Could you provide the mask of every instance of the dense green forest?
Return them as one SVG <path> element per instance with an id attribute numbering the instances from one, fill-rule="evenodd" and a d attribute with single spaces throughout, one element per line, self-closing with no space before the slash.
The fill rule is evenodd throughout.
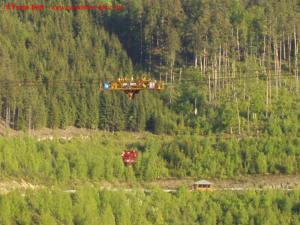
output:
<path id="1" fill-rule="evenodd" d="M 149 225 L 153 224 L 158 225 L 170 224 L 175 225 L 187 224 L 191 225 L 198 224 L 213 225 L 217 224 L 232 225 L 254 225 L 258 224 L 263 225 L 295 225 L 300 223 L 300 191 L 286 192 L 255 192 L 251 191 L 236 193 L 231 192 L 209 193 L 201 193 L 191 192 L 183 188 L 177 193 L 173 194 L 165 193 L 159 190 L 155 190 L 149 194 L 145 194 L 141 191 L 123 192 L 98 191 L 87 188 L 84 190 L 80 191 L 75 194 L 64 193 L 60 191 L 54 191 L 26 192 L 24 196 L 17 192 L 0 197 L 0 223 L 4 225 L 17 224 L 45 224 L 50 225 L 61 224 L 92 225 L 96 224 L 109 225 Z"/>
<path id="2" fill-rule="evenodd" d="M 300 190 L 284 191 L 235 191 L 193 192 L 184 187 L 172 194 L 156 189 L 146 192 L 133 189 L 128 191 L 98 190 L 89 186 L 106 183 L 123 182 L 130 183 L 171 178 L 238 178 L 245 175 L 284 174 L 300 174 L 300 115 L 299 70 L 300 0 L 104 0 L 103 4 L 123 4 L 126 10 L 117 11 L 83 10 L 57 11 L 48 9 L 41 11 L 0 9 L 0 119 L 1 133 L 5 133 L 3 126 L 17 130 L 29 131 L 46 127 L 64 129 L 70 126 L 99 130 L 87 138 L 39 140 L 21 132 L 15 137 L 0 137 L 0 180 L 23 180 L 40 185 L 41 189 L 30 191 L 16 191 L 0 195 L 0 224 L 64 224 L 143 225 L 184 224 L 265 225 L 300 224 Z M 124 93 L 99 91 L 99 83 L 127 76 L 145 76 L 164 81 L 168 87 L 159 93 L 141 92 L 130 102 Z M 40 4 L 53 5 L 100 5 L 99 0 L 42 0 Z M 137 149 L 139 154 L 137 162 L 131 166 L 125 166 L 121 156 L 122 150 Z M 76 193 L 65 193 L 58 187 L 74 186 L 79 189 Z M 38 4 L 30 0 L 11 1 L 21 5 Z"/>
<path id="3" fill-rule="evenodd" d="M 39 142 L 32 138 L 0 138 L 0 178 L 23 179 L 48 185 L 53 184 L 67 184 L 77 180 L 92 182 L 107 181 L 145 181 L 170 178 L 194 177 L 196 179 L 200 177 L 207 178 L 237 178 L 244 175 L 269 174 L 300 174 L 300 139 L 283 137 L 279 138 L 251 138 L 239 140 L 235 138 L 227 139 L 223 138 L 191 136 L 164 137 L 160 138 L 147 135 L 147 138 L 127 140 L 128 135 L 120 134 L 108 136 L 96 136 L 86 140 L 76 139 L 69 141 L 61 139 Z M 127 149 L 138 149 L 139 155 L 137 163 L 132 166 L 125 166 L 122 160 L 121 153 Z"/>
<path id="4" fill-rule="evenodd" d="M 19 130 L 31 128 L 35 129 L 43 127 L 58 128 L 72 126 L 113 131 L 123 130 L 173 134 L 186 133 L 206 134 L 223 133 L 246 135 L 280 135 L 299 136 L 300 112 L 298 83 L 299 75 L 299 58 L 300 6 L 298 0 L 270 0 L 266 1 L 246 0 L 239 1 L 227 0 L 210 1 L 206 0 L 138 0 L 122 1 L 110 1 L 121 4 L 127 8 L 122 11 L 57 11 L 45 10 L 41 12 L 2 9 L 0 20 L 0 109 L 1 115 L 7 126 Z M 129 102 L 124 93 L 110 93 L 100 94 L 98 88 L 100 80 L 109 80 L 121 76 L 139 75 L 146 72 L 152 77 L 166 81 L 168 89 L 160 94 L 146 93 L 139 94 L 133 102 Z M 62 1 L 51 1 L 51 4 L 68 5 L 98 5 L 97 1 L 66 0 Z M 30 4 L 30 1 L 20 0 L 18 4 Z"/>

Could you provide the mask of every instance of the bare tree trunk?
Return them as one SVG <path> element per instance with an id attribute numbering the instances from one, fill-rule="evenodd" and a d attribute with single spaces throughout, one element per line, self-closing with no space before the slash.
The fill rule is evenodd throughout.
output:
<path id="1" fill-rule="evenodd" d="M 285 41 L 285 34 L 283 31 L 283 41 L 282 39 L 283 47 L 282 45 L 283 49 L 283 59 L 285 62 L 286 58 L 286 54 Z"/>
<path id="2" fill-rule="evenodd" d="M 223 57 L 224 71 L 224 75 L 222 84 L 222 88 L 225 88 L 225 83 L 227 82 L 225 82 L 228 76 L 228 68 L 226 54 L 227 56 L 227 46 L 226 46 L 224 51 L 223 52 Z"/>
<path id="3" fill-rule="evenodd" d="M 206 50 L 204 47 L 204 57 L 203 68 L 204 74 L 206 72 L 206 68 L 208 67 L 206 67 L 207 63 L 206 54 Z"/>
<path id="4" fill-rule="evenodd" d="M 218 67 L 218 89 L 220 93 L 221 82 L 221 78 L 222 80 L 221 76 L 221 72 L 222 56 L 222 48 L 221 44 L 219 48 L 219 52 Z"/>
<path id="5" fill-rule="evenodd" d="M 153 35 L 151 35 L 150 47 L 149 60 L 149 70 L 151 74 L 152 68 L 152 60 L 153 46 Z"/>
<path id="6" fill-rule="evenodd" d="M 272 25 L 270 25 L 269 31 L 269 35 L 268 52 L 268 63 L 269 79 L 269 103 L 271 107 L 272 93 L 272 85 L 271 68 L 271 61 L 272 45 L 271 47 L 272 39 Z"/>
<path id="7" fill-rule="evenodd" d="M 261 56 L 258 60 L 259 60 L 259 65 L 262 66 L 263 64 L 262 60 L 263 61 L 262 57 Z"/>
<path id="8" fill-rule="evenodd" d="M 289 34 L 288 36 L 288 62 L 289 72 L 291 72 L 291 47 L 292 49 L 291 43 L 292 45 Z"/>
<path id="9" fill-rule="evenodd" d="M 244 78 L 243 87 L 243 99 L 246 100 L 246 77 Z"/>
<path id="10" fill-rule="evenodd" d="M 29 107 L 28 112 L 28 127 L 29 131 L 30 131 L 32 127 L 31 120 L 31 107 Z"/>
<path id="11" fill-rule="evenodd" d="M 263 60 L 262 64 L 265 65 L 266 50 L 266 36 L 264 35 L 263 49 L 263 59 L 262 62 Z"/>
<path id="12" fill-rule="evenodd" d="M 249 135 L 250 132 L 250 110 L 251 98 L 252 97 L 248 96 L 248 99 L 249 103 L 248 101 L 247 114 L 247 131 Z"/>
<path id="13" fill-rule="evenodd" d="M 211 83 L 210 72 L 208 72 L 208 82 L 209 96 L 209 101 L 210 103 L 212 99 L 211 92 Z"/>
<path id="14" fill-rule="evenodd" d="M 173 62 L 171 62 L 170 69 L 170 74 L 171 82 L 173 85 Z"/>
<path id="15" fill-rule="evenodd" d="M 250 55 L 252 59 L 253 53 L 253 49 L 252 51 L 253 45 L 253 41 L 251 36 L 250 45 Z"/>
<path id="16" fill-rule="evenodd" d="M 279 56 L 278 65 L 278 69 L 279 87 L 281 87 L 281 73 L 282 69 L 281 71 L 282 65 L 282 43 L 280 40 L 279 51 Z"/>
<path id="17" fill-rule="evenodd" d="M 239 29 L 237 26 L 236 39 L 238 51 L 238 59 L 240 62 L 240 49 L 239 34 Z"/>
<path id="18" fill-rule="evenodd" d="M 179 80 L 181 83 L 182 75 L 182 68 L 180 68 L 179 76 Z"/>
<path id="19" fill-rule="evenodd" d="M 165 78 L 165 82 L 167 85 L 168 81 L 168 73 L 166 71 Z"/>
<path id="20" fill-rule="evenodd" d="M 8 103 L 8 102 L 7 100 L 6 109 L 6 119 L 5 117 L 6 121 L 6 126 L 7 128 L 10 127 L 10 107 Z"/>
<path id="21" fill-rule="evenodd" d="M 278 68 L 278 59 L 277 44 L 276 40 L 274 40 L 274 46 L 273 44 L 274 48 L 273 46 L 274 55 L 273 53 L 274 57 L 274 63 L 275 75 L 276 91 L 276 99 L 278 99 L 279 89 L 278 91 L 279 86 L 278 75 L 279 77 Z"/>
<path id="22" fill-rule="evenodd" d="M 140 17 L 140 65 L 142 65 L 143 59 L 143 30 L 142 21 Z"/>
<path id="23" fill-rule="evenodd" d="M 239 112 L 240 114 L 239 109 L 237 97 L 235 92 L 234 96 L 235 95 L 236 108 L 237 112 L 238 126 L 238 133 L 240 136 L 241 132 L 241 124 L 240 117 Z"/>
<path id="24" fill-rule="evenodd" d="M 218 64 L 217 61 L 217 57 L 215 53 L 214 66 L 214 99 L 218 98 L 217 97 L 218 79 L 217 64 Z"/>
<path id="25" fill-rule="evenodd" d="M 203 61 L 201 56 L 200 58 L 200 69 L 202 73 L 203 71 Z"/>
<path id="26" fill-rule="evenodd" d="M 266 87 L 267 87 L 266 90 L 266 117 L 268 117 L 269 102 L 269 83 L 268 85 L 269 81 L 269 77 L 267 74 Z"/>
<path id="27" fill-rule="evenodd" d="M 235 62 L 233 62 L 232 65 L 232 74 L 231 81 L 233 93 L 235 93 L 235 83 L 236 73 Z"/>
<path id="28" fill-rule="evenodd" d="M 216 71 L 214 67 L 212 69 L 212 80 L 213 92 L 212 99 L 214 100 L 216 97 L 216 83 L 215 85 L 216 79 L 216 74 L 215 76 Z"/>
<path id="29" fill-rule="evenodd" d="M 296 86 L 296 91 L 298 94 L 298 83 L 299 79 L 298 74 L 298 54 L 297 56 L 298 52 L 297 40 L 296 27 L 294 24 L 294 49 L 295 65 L 295 70 Z"/>
<path id="30" fill-rule="evenodd" d="M 14 104 L 13 107 L 12 123 L 13 130 L 14 129 L 16 129 L 15 119 L 16 115 L 16 104 Z"/>
<path id="31" fill-rule="evenodd" d="M 173 92 L 172 94 L 173 90 L 173 84 L 172 73 L 170 76 L 170 84 L 171 88 L 170 86 L 169 99 L 169 103 L 171 106 L 172 102 L 172 96 Z"/>
<path id="32" fill-rule="evenodd" d="M 270 69 L 268 73 L 269 73 L 269 103 L 271 107 L 272 101 L 272 75 Z"/>

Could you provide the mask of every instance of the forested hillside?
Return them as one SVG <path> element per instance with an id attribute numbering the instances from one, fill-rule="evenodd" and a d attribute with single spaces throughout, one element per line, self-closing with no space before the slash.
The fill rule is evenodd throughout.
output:
<path id="1" fill-rule="evenodd" d="M 244 0 L 240 1 L 226 0 L 163 0 L 112 1 L 126 6 L 124 11 L 57 11 L 45 10 L 41 12 L 2 10 L 0 20 L 0 45 L 1 115 L 7 125 L 15 129 L 36 129 L 41 127 L 60 128 L 72 126 L 115 131 L 121 130 L 134 131 L 148 130 L 152 132 L 173 134 L 184 133 L 208 134 L 223 133 L 246 135 L 281 135 L 298 136 L 300 120 L 299 69 L 300 6 L 298 0 L 270 0 L 266 1 Z M 151 76 L 165 81 L 168 85 L 167 90 L 159 94 L 145 93 L 139 94 L 133 102 L 129 102 L 124 93 L 110 93 L 100 94 L 98 88 L 100 80 L 108 80 L 121 76 L 139 75 L 146 72 Z M 66 1 L 51 1 L 51 4 L 70 5 L 97 5 L 97 1 L 64 0 Z M 30 1 L 18 1 L 18 4 L 30 4 Z"/>
<path id="2" fill-rule="evenodd" d="M 69 6 L 109 4 L 123 4 L 124 10 L 8 10 L 1 5 L 0 14 L 0 133 L 5 137 L 0 137 L 0 224 L 48 224 L 159 225 L 172 224 L 253 225 L 300 224 L 300 191 L 294 189 L 299 182 L 293 183 L 300 173 L 300 99 L 299 72 L 300 0 L 102 0 L 56 0 L 48 1 L 18 0 L 13 3 L 20 5 L 38 4 Z M 160 92 L 141 92 L 132 101 L 122 92 L 99 92 L 100 83 L 127 76 L 146 77 L 166 82 L 166 89 Z M 229 184 L 201 192 L 189 190 L 191 185 L 167 192 L 155 187 L 170 180 L 177 181 L 176 188 L 198 178 L 226 181 L 230 180 Z M 138 150 L 137 162 L 127 167 L 121 157 L 123 150 Z M 61 131 L 70 126 L 80 134 L 75 138 L 65 129 L 65 134 L 55 138 L 49 134 L 57 128 Z M 245 185 L 237 189 L 229 185 L 246 176 L 251 181 L 249 186 Z M 40 139 L 33 135 L 33 129 L 39 134 L 46 130 L 47 134 Z M 269 180 L 275 177 L 279 178 L 276 184 Z M 281 190 L 274 191 L 266 188 L 272 186 Z M 256 180 L 251 178 L 257 175 L 265 175 Z M 281 179 L 278 175 L 285 176 L 284 187 Z M 150 189 L 137 190 L 136 186 Z M 245 187 L 256 187 L 252 191 Z"/>
<path id="3" fill-rule="evenodd" d="M 255 192 L 251 191 L 238 193 L 227 192 L 215 193 L 195 193 L 182 188 L 177 194 L 171 194 L 156 190 L 149 194 L 146 194 L 141 191 L 123 192 L 117 192 L 99 191 L 87 188 L 75 194 L 63 193 L 59 191 L 42 191 L 38 193 L 30 192 L 26 192 L 22 197 L 18 191 L 5 196 L 0 196 L 0 223 L 4 225 L 15 224 L 31 224 L 52 225 L 59 224 L 118 225 L 149 225 L 153 224 L 157 225 L 170 224 L 174 225 L 188 224 L 193 225 L 198 224 L 213 225 L 217 224 L 232 225 L 253 225 L 257 224 L 288 225 L 292 225 L 299 224 L 300 200 L 300 195 L 299 191 L 295 191 L 287 193 L 281 192 Z"/>
<path id="4" fill-rule="evenodd" d="M 147 135 L 141 139 L 135 139 L 127 140 L 128 135 L 95 136 L 86 140 L 76 139 L 69 141 L 60 139 L 56 140 L 39 142 L 31 138 L 0 138 L 0 179 L 23 179 L 34 182 L 48 185 L 54 183 L 67 184 L 77 180 L 92 182 L 113 181 L 150 181 L 159 179 L 193 177 L 214 178 L 234 178 L 249 175 L 280 174 L 291 175 L 300 173 L 300 142 L 298 138 L 280 137 L 244 139 L 240 140 L 235 138 L 229 139 L 211 137 L 199 138 L 199 136 L 189 136 L 171 137 L 159 139 L 155 136 Z M 133 149 L 140 151 L 137 163 L 132 166 L 127 166 L 123 163 L 121 154 L 124 149 Z"/>

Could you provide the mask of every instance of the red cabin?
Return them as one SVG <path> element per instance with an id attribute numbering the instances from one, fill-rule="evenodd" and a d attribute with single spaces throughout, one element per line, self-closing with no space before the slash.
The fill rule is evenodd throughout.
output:
<path id="1" fill-rule="evenodd" d="M 126 165 L 131 165 L 135 163 L 136 163 L 137 158 L 138 156 L 138 152 L 136 150 L 132 150 L 130 151 L 124 151 L 121 156 L 122 156 L 123 160 Z"/>

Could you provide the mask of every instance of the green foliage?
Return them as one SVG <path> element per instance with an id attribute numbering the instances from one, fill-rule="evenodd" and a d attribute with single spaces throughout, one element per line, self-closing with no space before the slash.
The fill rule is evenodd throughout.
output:
<path id="1" fill-rule="evenodd" d="M 0 104 L 1 116 L 5 119 L 6 125 L 19 130 L 30 128 L 35 129 L 47 126 L 51 128 L 64 128 L 72 126 L 113 131 L 124 130 L 144 130 L 148 119 L 148 114 L 156 111 L 163 106 L 159 101 L 145 105 L 145 101 L 140 98 L 139 103 L 132 107 L 128 104 L 128 100 L 124 94 L 109 94 L 100 95 L 98 91 L 99 80 L 108 80 L 119 77 L 132 74 L 132 64 L 116 35 L 108 33 L 103 26 L 105 18 L 99 17 L 99 13 L 90 13 L 86 11 L 75 13 L 55 12 L 50 10 L 46 13 L 37 14 L 29 10 L 26 15 L 22 12 L 16 13 L 6 11 L 4 16 L 0 20 L 0 62 L 0 80 L 2 89 L 0 95 Z M 32 87 L 29 81 L 37 81 L 36 86 Z M 67 0 L 66 5 L 71 4 Z M 168 115 L 173 114 L 168 111 Z"/>
<path id="2" fill-rule="evenodd" d="M 58 140 L 38 142 L 29 138 L 0 138 L 0 177 L 22 178 L 47 183 L 66 183 L 77 179 L 94 181 L 109 180 L 152 180 L 171 177 L 233 177 L 249 174 L 295 174 L 300 172 L 300 107 L 295 76 L 290 76 L 297 70 L 295 35 L 299 40 L 299 4 L 296 0 L 244 1 L 222 0 L 144 0 L 121 1 L 104 1 L 109 4 L 120 3 L 125 5 L 126 10 L 109 12 L 91 11 L 57 12 L 48 10 L 40 13 L 29 11 L 4 11 L 0 18 L 0 118 L 6 126 L 18 130 L 75 126 L 79 128 L 98 129 L 115 133 L 84 140 L 77 139 L 69 141 Z M 28 192 L 23 197 L 19 192 L 0 196 L 0 224 L 107 224 L 111 225 L 172 224 L 299 224 L 300 218 L 299 192 L 221 193 L 192 193 L 183 189 L 172 195 L 157 190 L 149 194 L 138 192 L 130 193 L 97 191 L 86 189 L 73 195 L 47 190 L 36 193 Z M 131 76 L 133 71 L 150 72 L 152 77 L 172 82 L 162 94 L 141 93 L 130 103 L 124 93 L 98 93 L 99 81 L 115 79 L 120 76 Z M 129 167 L 124 165 L 120 156 L 122 151 L 130 148 L 136 148 L 139 152 L 138 163 Z M 113 134 L 122 130 L 142 132 L 146 130 L 159 135 L 139 140 L 129 140 L 129 134 Z M 80 0 L 56 1 L 63 5 L 78 5 L 87 2 Z M 276 58 L 280 58 L 280 71 L 272 71 L 277 64 Z M 172 135 L 164 139 L 164 134 Z M 36 81 L 33 88 L 31 81 Z"/>
<path id="3" fill-rule="evenodd" d="M 114 1 L 125 6 L 126 10 L 109 12 L 91 11 L 59 12 L 51 10 L 41 13 L 36 13 L 31 10 L 25 12 L 6 11 L 0 19 L 0 108 L 1 118 L 5 120 L 6 126 L 19 130 L 43 128 L 64 128 L 72 126 L 111 131 L 142 131 L 147 130 L 157 134 L 165 133 L 169 134 L 188 133 L 198 134 L 225 133 L 238 133 L 255 135 L 260 132 L 271 136 L 288 135 L 297 136 L 299 132 L 299 95 L 292 92 L 296 87 L 290 78 L 291 73 L 294 69 L 295 53 L 293 42 L 295 25 L 297 37 L 299 34 L 299 5 L 294 1 L 284 0 L 279 3 L 275 0 L 260 2 L 247 0 L 238 2 L 230 0 L 226 1 L 189 0 L 137 1 Z M 120 76 L 131 76 L 135 68 L 135 73 L 149 71 L 152 77 L 170 82 L 170 73 L 174 76 L 174 84 L 159 95 L 140 93 L 131 104 L 124 93 L 98 93 L 99 81 L 115 79 Z M 277 72 L 273 72 L 275 54 L 272 49 L 275 43 L 283 45 L 277 48 L 285 49 L 285 53 L 280 51 L 282 67 L 280 89 L 276 90 Z M 266 105 L 266 74 L 260 71 L 256 80 L 253 79 L 253 70 L 263 71 L 262 60 L 273 78 L 268 109 Z M 222 62 L 218 66 L 218 57 L 227 53 L 228 63 Z M 83 3 L 83 1 L 66 1 L 59 2 L 66 5 Z M 226 79 L 233 76 L 233 70 L 236 76 L 231 84 Z M 226 78 L 217 82 L 217 88 L 214 80 L 219 76 Z M 216 67 L 220 70 L 217 74 L 210 74 Z M 34 80 L 37 82 L 34 88 L 30 82 Z M 178 77 L 179 72 L 182 76 L 182 83 Z M 207 86 L 209 78 L 211 91 Z M 208 64 L 204 70 L 204 61 Z M 190 82 L 193 78 L 198 82 Z"/>
<path id="4" fill-rule="evenodd" d="M 193 225 L 200 224 L 216 224 L 216 222 L 226 225 L 245 224 L 284 224 L 282 225 L 296 224 L 299 220 L 299 203 L 300 195 L 299 191 L 286 192 L 280 191 L 254 192 L 250 191 L 238 192 L 229 192 L 199 193 L 181 189 L 181 190 L 174 194 L 165 193 L 161 190 L 152 190 L 152 192 L 147 194 L 134 190 L 131 192 L 126 192 L 116 191 L 112 192 L 106 191 L 98 191 L 87 188 L 74 194 L 64 193 L 60 191 L 40 191 L 35 193 L 27 191 L 24 196 L 17 192 L 0 196 L 1 217 L 1 224 L 74 224 L 79 225 L 92 224 L 115 225 L 113 224 L 126 225 L 132 224 L 134 225 L 143 224 L 147 225 L 156 224 L 189 224 Z"/>
<path id="5" fill-rule="evenodd" d="M 297 138 L 282 137 L 266 138 L 251 138 L 243 139 L 215 137 L 209 137 L 203 138 L 196 135 L 179 135 L 175 137 L 170 136 L 164 140 L 157 136 L 146 137 L 141 140 L 137 139 L 128 140 L 128 134 L 117 133 L 117 135 L 95 136 L 87 140 L 75 139 L 68 141 L 62 140 L 44 141 L 40 142 L 30 138 L 0 138 L 0 158 L 1 176 L 4 176 L 29 179 L 46 183 L 53 182 L 65 183 L 75 179 L 96 181 L 107 180 L 153 180 L 171 177 L 234 177 L 249 174 L 295 174 L 300 172 L 299 162 L 300 148 L 300 143 Z M 137 162 L 134 166 L 125 166 L 120 155 L 125 149 L 137 149 L 139 154 Z"/>

